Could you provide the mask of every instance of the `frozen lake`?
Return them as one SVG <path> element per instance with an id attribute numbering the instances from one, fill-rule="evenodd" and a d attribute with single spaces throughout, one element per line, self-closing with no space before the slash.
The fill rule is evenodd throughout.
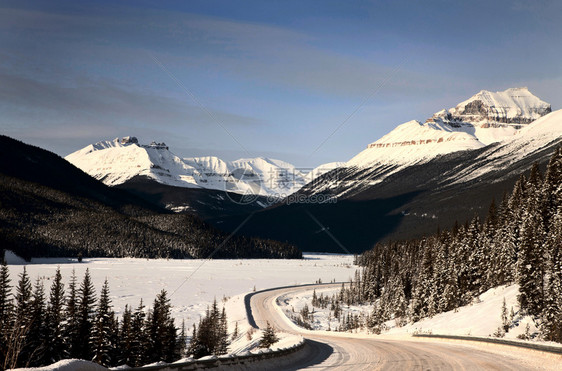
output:
<path id="1" fill-rule="evenodd" d="M 116 313 L 121 314 L 126 304 L 136 308 L 142 297 L 146 306 L 151 306 L 156 294 L 165 288 L 170 296 L 177 327 L 184 318 L 187 326 L 196 322 L 215 297 L 220 303 L 224 297 L 228 297 L 252 291 L 254 287 L 258 290 L 271 287 L 311 283 L 320 279 L 324 282 L 349 280 L 357 268 L 353 263 L 353 255 L 305 254 L 303 260 L 244 259 L 226 260 L 153 260 L 126 258 L 99 258 L 85 259 L 80 263 L 73 259 L 49 258 L 35 259 L 30 263 L 24 263 L 33 282 L 39 277 L 44 283 L 47 296 L 57 267 L 61 269 L 66 289 L 73 269 L 75 269 L 79 284 L 88 267 L 98 295 L 105 278 L 109 280 L 112 302 Z M 14 287 L 24 266 L 9 258 L 10 276 Z"/>

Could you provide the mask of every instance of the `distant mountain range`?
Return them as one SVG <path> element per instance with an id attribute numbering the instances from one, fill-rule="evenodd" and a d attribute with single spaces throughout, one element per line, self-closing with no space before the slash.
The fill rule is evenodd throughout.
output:
<path id="1" fill-rule="evenodd" d="M 162 143 L 141 146 L 136 139 L 131 137 L 93 144 L 66 157 L 69 161 L 104 183 L 132 191 L 145 199 L 177 211 L 187 210 L 199 214 L 227 232 L 236 229 L 249 213 L 257 212 L 256 216 L 242 227 L 241 233 L 290 241 L 305 250 L 330 251 L 363 251 L 381 240 L 412 237 L 434 232 L 438 226 L 447 227 L 456 221 L 462 222 L 475 214 L 482 214 L 494 197 L 498 201 L 519 175 L 534 162 L 544 163 L 562 137 L 562 115 L 559 111 L 551 113 L 551 106 L 534 95 L 526 88 L 513 88 L 500 92 L 482 91 L 452 108 L 439 111 L 423 122 L 413 120 L 400 125 L 345 163 L 331 163 L 307 173 L 283 161 L 260 158 L 226 162 L 214 157 L 179 159 Z M 248 203 L 243 196 L 248 194 L 255 196 Z"/>
<path id="2" fill-rule="evenodd" d="M 5 136 L 0 137 L 0 260 L 7 249 L 27 259 L 40 256 L 93 256 L 161 258 L 207 258 L 211 256 L 226 258 L 243 257 L 258 258 L 298 258 L 302 253 L 289 244 L 252 238 L 228 235 L 214 228 L 193 215 L 175 214 L 127 191 L 106 186 L 55 154 L 40 148 L 29 145 Z"/>
<path id="3" fill-rule="evenodd" d="M 300 169 L 284 161 L 260 157 L 244 159 L 228 162 L 214 156 L 187 158 L 180 158 L 173 153 L 165 143 L 153 142 L 147 145 L 140 144 L 136 137 L 125 137 L 95 143 L 66 156 L 67 160 L 95 178 L 110 186 L 117 186 L 131 191 L 174 211 L 192 211 L 204 217 L 215 217 L 219 215 L 246 212 L 264 208 L 295 192 L 315 178 L 343 164 L 333 163 L 322 165 L 314 169 Z M 241 199 L 245 194 L 248 199 Z"/>

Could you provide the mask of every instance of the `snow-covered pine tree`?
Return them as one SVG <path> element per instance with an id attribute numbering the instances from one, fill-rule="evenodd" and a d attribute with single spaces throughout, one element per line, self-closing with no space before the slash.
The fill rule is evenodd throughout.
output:
<path id="1" fill-rule="evenodd" d="M 275 330 L 271 325 L 268 321 L 265 329 L 260 340 L 260 347 L 263 348 L 268 348 L 272 345 L 279 341 L 279 339 L 276 334 Z"/>
<path id="2" fill-rule="evenodd" d="M 546 254 L 547 258 L 545 277 L 546 282 L 545 286 L 544 301 L 544 306 L 541 315 L 541 330 L 545 339 L 552 341 L 562 342 L 562 206 L 559 206 L 556 212 L 553 216 L 550 222 L 548 244 L 547 242 L 548 249 Z"/>
<path id="3" fill-rule="evenodd" d="M 518 283 L 520 286 L 520 294 L 518 297 L 521 308 L 531 315 L 538 316 L 542 310 L 543 298 L 544 262 L 543 255 L 546 233 L 541 211 L 542 208 L 539 189 L 541 180 L 540 172 L 536 163 L 532 168 L 527 185 L 521 231 L 521 242 L 519 248 L 517 270 Z"/>
<path id="4" fill-rule="evenodd" d="M 503 298 L 503 302 L 501 310 L 501 316 L 502 328 L 504 332 L 508 332 L 510 327 L 510 319 L 509 319 L 507 307 L 505 297 Z"/>
<path id="5" fill-rule="evenodd" d="M 562 205 L 562 148 L 558 147 L 555 152 L 551 157 L 547 166 L 542 189 L 542 196 L 544 197 L 543 218 L 546 222 L 552 220 L 554 216 Z M 546 224 L 547 232 L 550 225 Z"/>
<path id="6" fill-rule="evenodd" d="M 562 287 L 559 280 L 553 276 L 549 276 L 545 290 L 545 298 L 543 308 L 540 316 L 541 322 L 540 328 L 544 339 L 550 341 L 562 342 L 562 304 L 561 295 Z"/>
<path id="7" fill-rule="evenodd" d="M 479 244 L 480 240 L 481 229 L 482 229 L 480 221 L 478 217 L 474 217 L 469 224 L 466 235 L 465 243 L 468 255 L 466 275 L 467 292 L 471 296 L 478 293 L 482 288 L 482 279 L 485 261 L 485 256 L 481 245 Z"/>
<path id="8" fill-rule="evenodd" d="M 495 286 L 514 282 L 515 278 L 515 267 L 517 256 L 515 252 L 516 243 L 511 233 L 515 227 L 511 225 L 512 221 L 509 215 L 513 213 L 509 208 L 509 197 L 506 191 L 499 209 L 498 222 L 491 244 L 491 249 L 487 279 L 490 285 Z"/>

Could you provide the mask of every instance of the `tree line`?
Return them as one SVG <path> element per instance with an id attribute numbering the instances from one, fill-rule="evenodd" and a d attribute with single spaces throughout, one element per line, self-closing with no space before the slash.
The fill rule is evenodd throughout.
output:
<path id="1" fill-rule="evenodd" d="M 187 356 L 198 358 L 210 355 L 227 355 L 229 343 L 241 337 L 237 324 L 232 334 L 228 332 L 226 309 L 219 310 L 216 298 L 194 328 L 190 339 L 187 333 L 184 321 L 178 329 L 172 316 L 170 300 L 166 291 L 162 290 L 156 297 L 151 308 L 146 309 L 142 299 L 136 309 L 126 305 L 120 320 L 114 312 L 110 297 L 109 282 L 105 280 L 98 299 L 88 269 L 79 285 L 74 270 L 66 291 L 60 269 L 57 269 L 50 288 L 50 292 L 46 294 L 42 279 L 38 278 L 33 285 L 25 267 L 13 287 L 8 267 L 4 261 L 0 268 L 0 369 L 46 366 L 63 359 L 72 358 L 90 360 L 106 367 L 125 365 L 136 367 L 159 361 L 173 362 Z M 279 340 L 272 326 L 268 323 L 259 342 L 260 347 L 268 348 Z M 246 334 L 251 340 L 254 329 Z"/>
<path id="2" fill-rule="evenodd" d="M 517 283 L 519 287 L 518 301 L 520 308 L 518 315 L 531 315 L 540 330 L 540 335 L 544 340 L 562 342 L 562 154 L 559 147 L 551 157 L 544 174 L 535 163 L 528 174 L 522 174 L 511 192 L 505 194 L 500 204 L 491 203 L 487 217 L 483 221 L 476 217 L 462 225 L 456 223 L 453 228 L 419 239 L 381 243 L 356 258 L 356 262 L 363 267 L 360 275 L 356 275 L 350 286 L 331 298 L 315 298 L 317 305 L 330 304 L 336 310 L 340 304 L 372 304 L 372 313 L 362 320 L 348 319 L 342 320 L 342 329 L 352 329 L 363 325 L 375 332 L 380 332 L 384 327 L 384 322 L 394 318 L 398 326 L 469 304 L 480 294 L 493 287 Z M 503 336 L 513 325 L 514 314 L 508 315 L 505 307 L 502 311 L 502 324 L 497 336 Z"/>
<path id="3" fill-rule="evenodd" d="M 74 270 L 66 291 L 59 268 L 56 272 L 49 293 L 46 293 L 42 281 L 38 278 L 33 285 L 25 267 L 20 275 L 13 294 L 7 265 L 3 264 L 0 270 L 0 365 L 4 369 L 18 367 L 34 367 L 48 365 L 63 359 L 72 358 L 91 360 L 107 367 L 126 364 L 130 366 L 138 366 L 157 361 L 175 361 L 185 355 L 187 338 L 184 325 L 179 332 L 172 318 L 170 300 L 166 291 L 162 290 L 156 297 L 151 308 L 147 310 L 142 301 L 136 309 L 126 306 L 120 321 L 112 308 L 108 280 L 104 282 L 98 299 L 88 269 L 79 285 Z"/>
<path id="4" fill-rule="evenodd" d="M 184 214 L 161 213 L 130 205 L 122 208 L 112 207 L 91 199 L 13 177 L 0 174 L 0 258 L 7 249 L 26 259 L 34 257 L 58 257 L 62 256 L 107 257 L 168 258 L 208 258 L 212 253 L 215 258 L 274 258 L 297 259 L 302 258 L 302 253 L 294 245 L 278 241 L 240 236 L 229 236 L 206 223 L 194 215 Z"/>

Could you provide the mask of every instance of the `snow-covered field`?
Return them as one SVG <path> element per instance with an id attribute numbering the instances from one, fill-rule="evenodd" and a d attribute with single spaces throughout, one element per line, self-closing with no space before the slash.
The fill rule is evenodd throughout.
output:
<path id="1" fill-rule="evenodd" d="M 79 284 L 88 267 L 98 295 L 105 278 L 109 281 L 112 303 L 117 314 L 121 314 L 126 304 L 136 308 L 142 297 L 146 306 L 151 306 L 156 295 L 164 288 L 170 296 L 177 327 L 184 319 L 187 326 L 197 322 L 215 297 L 221 306 L 224 298 L 242 294 L 257 290 L 279 286 L 313 283 L 320 279 L 324 282 L 335 281 L 348 281 L 354 274 L 356 268 L 353 264 L 353 255 L 305 254 L 304 260 L 267 260 L 263 259 L 249 260 L 240 259 L 232 260 L 153 260 L 126 258 L 104 258 L 84 259 L 80 264 L 74 259 L 46 258 L 36 259 L 25 265 L 32 281 L 39 277 L 43 282 L 48 294 L 57 266 L 60 267 L 66 288 L 73 269 L 75 269 Z M 10 256 L 8 261 L 12 285 L 17 284 L 18 276 L 23 270 L 23 262 Z"/>

